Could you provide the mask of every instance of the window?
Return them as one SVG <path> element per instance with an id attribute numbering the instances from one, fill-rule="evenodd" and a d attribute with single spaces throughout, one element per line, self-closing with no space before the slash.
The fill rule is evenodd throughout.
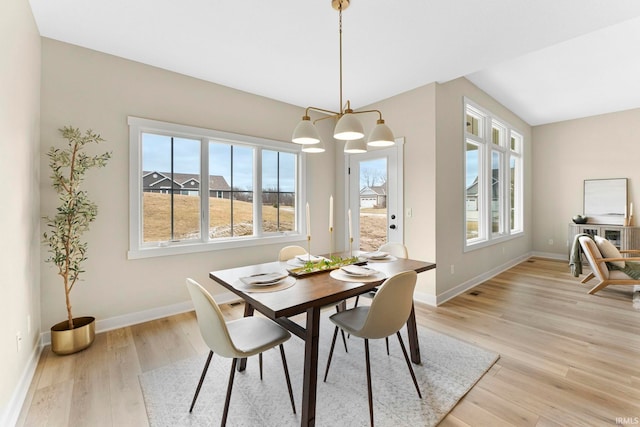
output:
<path id="1" fill-rule="evenodd" d="M 296 209 L 300 204 L 300 171 L 304 156 L 297 145 L 287 143 L 144 119 L 129 117 L 130 137 L 130 243 L 129 258 L 157 256 L 299 240 L 302 217 Z"/>
<path id="2" fill-rule="evenodd" d="M 465 248 L 481 247 L 499 240 L 511 237 L 523 231 L 522 206 L 523 197 L 522 193 L 523 181 L 522 166 L 523 136 L 506 123 L 469 100 L 465 99 L 464 143 L 465 147 Z"/>

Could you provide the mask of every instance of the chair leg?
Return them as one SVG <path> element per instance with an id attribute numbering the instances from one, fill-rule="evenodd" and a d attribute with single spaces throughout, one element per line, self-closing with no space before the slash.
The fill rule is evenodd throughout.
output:
<path id="1" fill-rule="evenodd" d="M 364 339 L 365 349 L 366 373 L 367 377 L 368 399 L 369 406 L 370 422 L 371 427 L 375 426 L 374 425 L 373 404 L 372 395 L 371 372 L 370 364 L 369 345 L 368 339 Z"/>
<path id="2" fill-rule="evenodd" d="M 347 343 L 346 340 L 344 330 L 341 329 L 340 331 L 342 336 L 343 344 L 344 344 L 345 352 L 348 353 Z M 340 312 L 340 306 L 338 305 L 336 305 L 336 312 Z M 344 305 L 344 301 L 340 304 Z"/>
<path id="3" fill-rule="evenodd" d="M 227 417 L 230 400 L 236 367 L 238 359 L 234 357 L 232 364 L 229 379 L 227 391 L 224 408 L 223 415 L 221 423 L 221 426 L 224 427 L 226 424 Z"/>
<path id="4" fill-rule="evenodd" d="M 284 348 L 282 344 L 279 345 L 283 367 L 285 374 L 286 381 L 289 395 L 294 415 L 296 412 L 292 389 L 289 373 L 285 355 Z"/>
<path id="5" fill-rule="evenodd" d="M 348 353 L 348 351 L 346 339 L 345 335 L 344 330 L 341 329 L 340 331 L 342 336 L 343 344 L 344 344 L 345 352 Z"/>
<path id="6" fill-rule="evenodd" d="M 595 293 L 609 285 L 609 282 L 605 280 L 603 281 L 602 281 L 595 286 L 589 291 L 588 290 L 588 294 L 595 294 Z"/>
<path id="7" fill-rule="evenodd" d="M 334 332 L 329 354 L 326 368 L 324 377 L 323 382 L 326 382 L 327 377 L 329 369 L 331 362 L 332 356 L 334 349 L 335 343 L 337 336 L 338 330 L 338 326 L 336 326 L 334 330 Z"/>
<path id="8" fill-rule="evenodd" d="M 389 346 L 389 342 L 388 337 L 385 337 L 386 349 L 388 357 L 390 355 Z"/>
<path id="9" fill-rule="evenodd" d="M 422 397 L 417 381 L 416 377 L 407 353 L 406 348 L 402 339 L 401 335 L 399 331 L 396 332 L 396 333 L 402 349 L 404 356 L 406 362 L 410 372 L 413 381 L 418 394 L 419 398 L 422 399 Z"/>
<path id="10" fill-rule="evenodd" d="M 356 308 L 358 305 L 359 299 L 359 295 L 357 295 L 354 303 L 354 307 L 352 308 Z M 348 334 L 347 337 L 350 338 L 350 334 Z"/>
<path id="11" fill-rule="evenodd" d="M 263 368 L 262 353 L 259 353 L 259 365 L 260 379 L 262 382 L 263 378 Z"/>
<path id="12" fill-rule="evenodd" d="M 595 277 L 596 276 L 592 273 L 589 273 L 585 278 L 581 280 L 581 283 L 585 284 L 586 283 Z"/>
<path id="13" fill-rule="evenodd" d="M 211 360 L 213 355 L 213 351 L 210 351 L 204 366 L 200 379 L 193 398 L 189 411 L 191 413 L 195 404 L 196 400 L 198 396 L 205 377 Z"/>

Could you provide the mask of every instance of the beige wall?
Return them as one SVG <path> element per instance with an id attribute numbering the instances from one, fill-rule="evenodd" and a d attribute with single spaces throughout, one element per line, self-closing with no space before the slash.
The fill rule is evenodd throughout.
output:
<path id="1" fill-rule="evenodd" d="M 625 111 L 533 127 L 533 134 L 535 142 L 533 153 L 533 182 L 534 196 L 532 213 L 535 219 L 533 237 L 533 251 L 568 258 L 568 225 L 574 215 L 582 213 L 583 207 L 583 181 L 587 179 L 610 178 L 629 178 L 629 193 L 630 201 L 635 201 L 636 206 L 640 205 L 640 169 L 638 160 L 640 155 L 640 109 Z"/>
<path id="2" fill-rule="evenodd" d="M 57 129 L 65 125 L 72 125 L 82 129 L 91 128 L 101 134 L 106 143 L 94 148 L 97 152 L 111 149 L 113 156 L 106 168 L 90 171 L 86 183 L 90 196 L 99 205 L 99 214 L 87 236 L 89 247 L 85 279 L 72 293 L 74 315 L 93 315 L 99 320 L 189 301 L 184 282 L 186 277 L 193 277 L 215 293 L 222 292 L 208 277 L 209 271 L 246 263 L 270 261 L 275 259 L 280 246 L 268 246 L 135 260 L 127 260 L 129 224 L 128 192 L 129 160 L 127 115 L 287 141 L 304 111 L 300 108 L 83 48 L 43 38 L 42 67 L 42 94 L 41 149 L 44 153 L 49 146 L 63 144 Z M 306 175 L 327 178 L 307 181 L 314 224 L 328 224 L 328 199 L 333 189 L 334 153 L 329 143 L 328 153 L 308 157 Z M 44 330 L 65 317 L 63 291 L 52 267 L 42 263 L 42 326 Z M 46 173 L 41 180 L 42 214 L 54 211 L 56 201 Z M 314 239 L 314 247 L 319 251 L 328 251 L 328 234 Z M 45 171 L 46 163 L 42 156 L 41 166 Z"/>
<path id="3" fill-rule="evenodd" d="M 411 257 L 437 263 L 436 256 L 436 207 L 434 202 L 436 197 L 436 128 L 435 124 L 436 114 L 435 98 L 436 94 L 436 84 L 432 83 L 382 101 L 367 107 L 381 110 L 386 124 L 390 126 L 396 137 L 404 137 L 404 208 L 412 208 L 412 218 L 404 217 L 404 240 Z M 424 299 L 435 295 L 435 271 L 419 274 L 417 288 L 418 298 Z"/>
<path id="4" fill-rule="evenodd" d="M 411 207 L 413 215 L 410 219 L 405 216 L 405 241 L 411 257 L 436 262 L 437 266 L 435 271 L 419 275 L 417 298 L 432 302 L 440 301 L 456 293 L 456 288 L 490 272 L 499 270 L 516 258 L 525 256 L 531 251 L 532 233 L 531 197 L 532 187 L 532 138 L 530 126 L 466 79 L 462 78 L 443 84 L 433 83 L 379 102 L 367 107 L 379 109 L 383 112 L 385 121 L 395 132 L 396 137 L 405 137 L 404 160 L 405 210 Z M 464 190 L 463 99 L 466 96 L 509 123 L 522 133 L 525 139 L 524 189 L 525 234 L 499 244 L 463 253 L 465 233 L 464 224 Z M 451 275 L 451 264 L 456 272 Z"/>
<path id="5" fill-rule="evenodd" d="M 0 270 L 2 274 L 2 283 L 0 293 L 0 393 L 0 426 L 14 421 L 16 414 L 10 412 L 9 404 L 15 405 L 16 393 L 20 391 L 22 376 L 37 355 L 40 319 L 39 288 L 39 256 L 40 252 L 39 225 L 39 159 L 40 39 L 28 2 L 21 0 L 5 0 L 0 3 L 0 136 L 0 182 L 4 183 L 4 195 L 0 218 L 3 230 L 1 239 Z M 19 330 L 23 336 L 22 345 L 18 353 L 16 344 L 16 334 Z M 27 315 L 31 318 L 31 332 L 28 331 Z"/>
<path id="6" fill-rule="evenodd" d="M 457 286 L 493 270 L 498 269 L 512 260 L 525 255 L 531 250 L 532 229 L 533 221 L 531 213 L 532 173 L 532 138 L 530 126 L 466 79 L 461 78 L 437 86 L 436 97 L 436 136 L 437 140 L 436 161 L 438 166 L 436 170 L 436 193 L 435 205 L 437 222 L 436 233 L 438 264 L 436 281 L 437 285 L 436 294 L 440 296 L 452 291 Z M 464 222 L 464 147 L 463 143 L 464 101 L 465 96 L 508 123 L 523 134 L 525 143 L 524 184 L 524 205 L 525 231 L 523 235 L 502 243 L 463 253 L 465 235 Z M 454 274 L 450 273 L 453 264 Z"/>

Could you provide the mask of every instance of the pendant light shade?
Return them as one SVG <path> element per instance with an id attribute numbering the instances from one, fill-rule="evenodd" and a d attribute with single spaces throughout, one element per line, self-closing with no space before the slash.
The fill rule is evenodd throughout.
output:
<path id="1" fill-rule="evenodd" d="M 299 144 L 305 145 L 309 145 L 316 144 L 320 143 L 320 138 L 319 133 L 317 129 L 311 121 L 309 116 L 305 115 L 302 119 L 298 124 L 294 130 L 292 138 L 292 142 Z"/>
<path id="2" fill-rule="evenodd" d="M 340 140 L 344 140 L 348 141 L 360 139 L 364 137 L 364 130 L 362 125 L 360 121 L 356 118 L 354 114 L 347 112 L 339 119 L 334 130 L 334 138 Z"/>
<path id="3" fill-rule="evenodd" d="M 391 146 L 395 144 L 395 139 L 393 134 L 390 128 L 386 125 L 382 119 L 379 119 L 376 125 L 370 135 L 367 144 L 371 146 L 378 147 L 384 147 Z"/>
<path id="4" fill-rule="evenodd" d="M 365 142 L 364 139 L 358 139 L 360 140 L 355 140 L 347 141 L 344 148 L 344 152 L 347 153 L 352 154 L 363 153 L 367 152 L 367 147 Z"/>
<path id="5" fill-rule="evenodd" d="M 325 152 L 325 148 L 323 143 L 321 141 L 319 142 L 320 143 L 303 145 L 301 151 L 307 153 L 320 153 Z"/>

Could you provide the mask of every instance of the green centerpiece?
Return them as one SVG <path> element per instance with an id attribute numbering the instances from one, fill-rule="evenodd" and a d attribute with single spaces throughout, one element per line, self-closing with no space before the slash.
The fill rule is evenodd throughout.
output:
<path id="1" fill-rule="evenodd" d="M 303 266 L 288 269 L 289 273 L 294 276 L 301 276 L 328 271 L 334 270 L 346 265 L 361 264 L 366 264 L 366 261 L 362 261 L 357 257 L 350 257 L 344 258 L 332 255 L 330 259 L 324 259 L 315 262 L 311 261 L 306 262 Z"/>

